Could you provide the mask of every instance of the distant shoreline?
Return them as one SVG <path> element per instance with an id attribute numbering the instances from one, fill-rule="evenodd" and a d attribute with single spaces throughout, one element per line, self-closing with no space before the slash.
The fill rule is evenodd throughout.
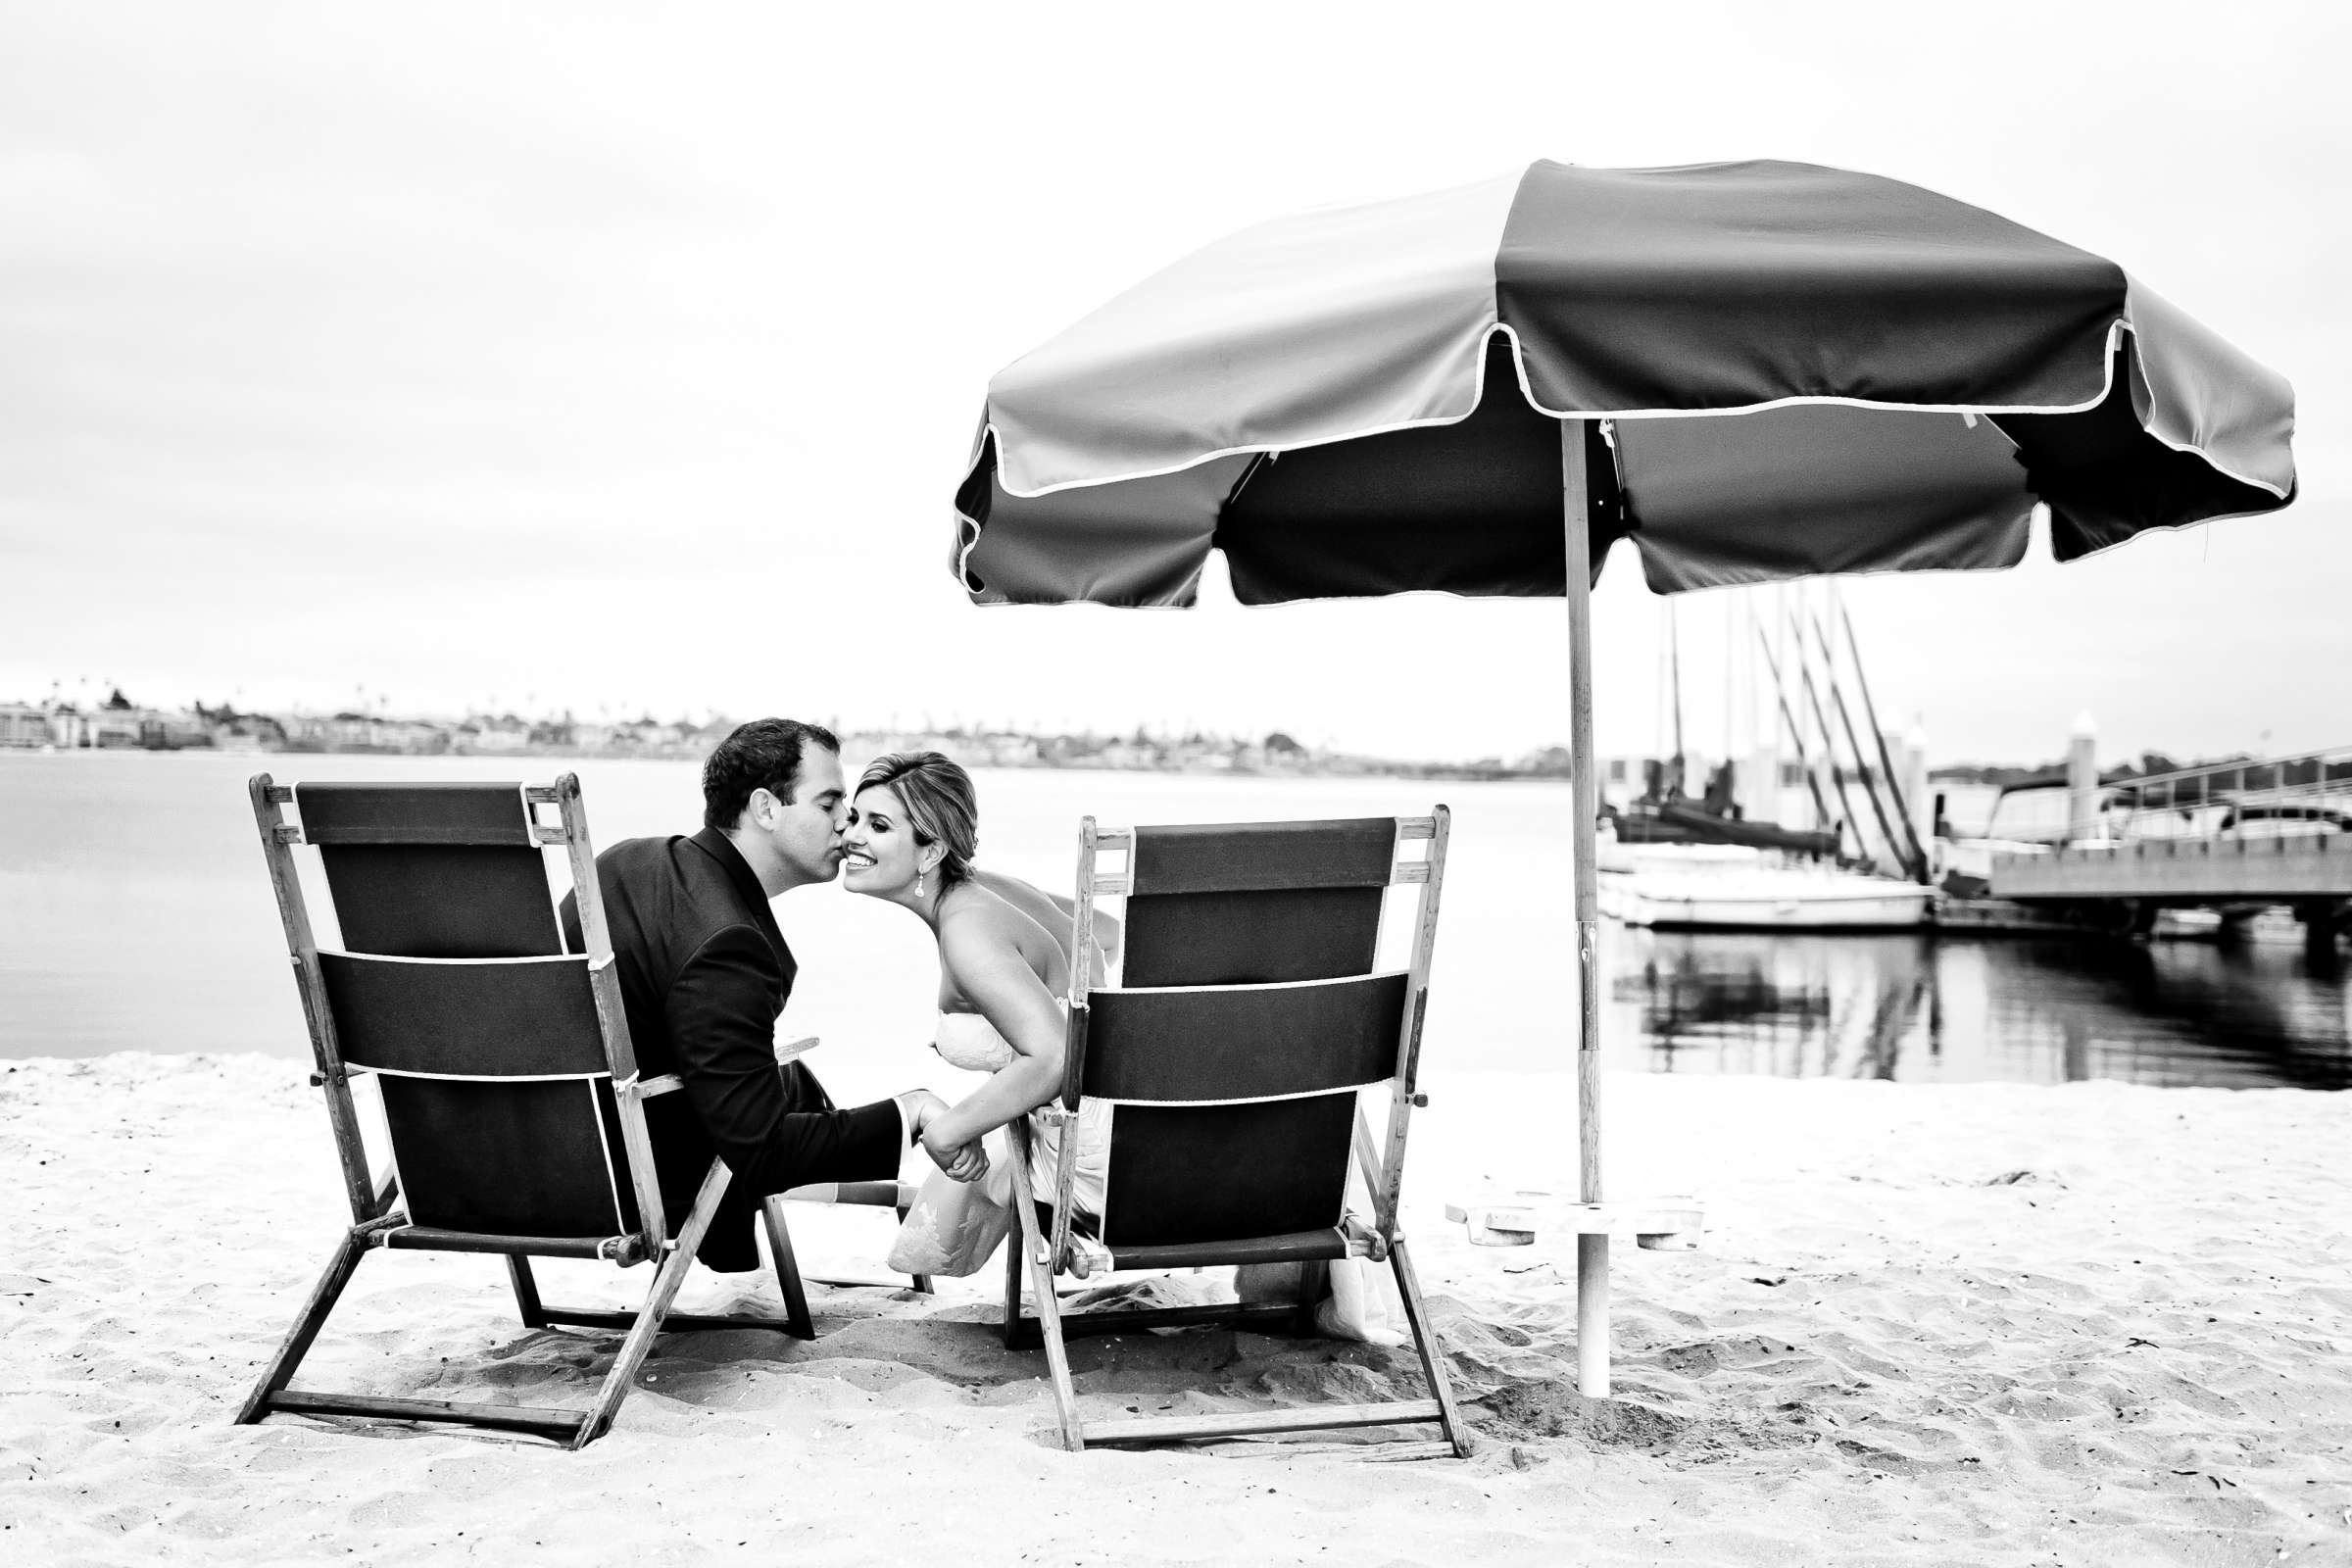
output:
<path id="1" fill-rule="evenodd" d="M 1049 771 L 1142 773 L 1250 780 L 1373 778 L 1475 782 L 1568 782 L 1566 768 L 1521 766 L 1500 762 L 1426 762 L 1336 756 L 1273 764 L 1183 758 L 1173 760 L 1109 760 L 1099 755 L 1015 760 L 991 753 L 994 749 L 940 736 L 910 736 L 844 734 L 844 752 L 866 756 L 901 750 L 937 750 L 974 767 Z M 414 750 L 392 746 L 290 744 L 265 747 L 228 746 L 29 748 L 0 749 L 0 756 L 87 756 L 335 757 L 397 758 L 414 760 L 620 760 L 701 762 L 706 747 L 626 748 L 526 747 L 493 750 Z"/>

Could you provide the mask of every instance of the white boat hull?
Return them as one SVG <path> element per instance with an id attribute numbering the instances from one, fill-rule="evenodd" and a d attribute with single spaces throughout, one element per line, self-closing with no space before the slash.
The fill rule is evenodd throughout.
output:
<path id="1" fill-rule="evenodd" d="M 1835 874 L 1758 871 L 1718 876 L 1623 874 L 1602 877 L 1603 911 L 1629 925 L 1678 929 L 1904 930 L 1929 925 L 1933 889 L 1887 879 Z"/>

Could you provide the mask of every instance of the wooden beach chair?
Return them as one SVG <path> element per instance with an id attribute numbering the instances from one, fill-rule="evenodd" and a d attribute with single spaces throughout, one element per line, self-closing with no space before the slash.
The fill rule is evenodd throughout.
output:
<path id="1" fill-rule="evenodd" d="M 1044 1341 L 1065 1447 L 1370 1426 L 1436 1424 L 1441 1440 L 1378 1446 L 1383 1457 L 1467 1455 L 1468 1442 L 1396 1219 L 1415 1080 L 1449 820 L 1444 806 L 1433 816 L 1102 830 L 1084 820 L 1077 881 L 1076 943 L 1085 950 L 1098 897 L 1126 896 L 1125 958 L 1119 986 L 1091 988 L 1083 971 L 1073 977 L 1064 1094 L 1049 1115 L 1061 1122 L 1054 1203 L 1016 1203 L 1022 1227 L 1008 1252 L 1004 1325 L 1008 1346 Z M 1329 1261 L 1348 1256 L 1384 1261 L 1393 1270 L 1428 1387 L 1428 1398 L 1225 1414 L 1080 1420 L 1067 1362 L 1065 1338 L 1192 1323 L 1242 1322 L 1310 1333 Z M 1054 1276 L 1279 1262 L 1303 1264 L 1298 1300 L 1072 1314 L 1058 1309 Z M 1090 1102 L 1112 1105 L 1104 1210 L 1098 1225 L 1073 1224 L 1074 1121 Z M 1408 967 L 1374 972 L 1382 911 L 1393 889 L 1414 900 Z M 1016 1192 L 1028 1193 L 1032 1159 L 1027 1123 L 1015 1121 L 1009 1137 Z M 1358 1097 L 1377 1088 L 1386 1110 L 1376 1130 Z M 1349 1203 L 1351 1163 L 1370 1202 Z M 1023 1274 L 1036 1302 L 1036 1319 L 1021 1315 Z"/>
<path id="2" fill-rule="evenodd" d="M 580 1448 L 608 1429 L 659 1331 L 760 1328 L 814 1338 L 780 1200 L 767 1199 L 762 1213 L 786 1316 L 670 1314 L 669 1308 L 730 1177 L 715 1159 L 686 1213 L 664 1212 L 642 1102 L 682 1087 L 676 1076 L 640 1077 L 627 1030 L 577 780 L 567 773 L 549 786 L 492 783 L 276 785 L 264 773 L 249 786 L 332 1127 L 354 1223 L 236 1419 L 250 1424 L 277 1412 L 448 1422 L 537 1434 Z M 534 1408 L 317 1392 L 287 1386 L 367 1250 L 377 1248 L 503 1254 L 523 1325 L 622 1329 L 627 1335 L 590 1409 Z M 549 1306 L 539 1298 L 532 1257 L 657 1263 L 646 1303 L 635 1313 Z M 317 847 L 342 947 L 318 949 L 292 850 Z M 381 1175 L 370 1171 L 351 1080 L 375 1076 L 391 1156 Z M 565 852 L 586 952 L 566 955 L 545 856 Z M 823 1200 L 905 1206 L 913 1191 L 894 1181 L 827 1186 Z"/>

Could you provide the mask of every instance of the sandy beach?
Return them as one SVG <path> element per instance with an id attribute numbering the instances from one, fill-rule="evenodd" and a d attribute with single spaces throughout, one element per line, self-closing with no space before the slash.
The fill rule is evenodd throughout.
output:
<path id="1" fill-rule="evenodd" d="M 1618 1398 L 1590 1405 L 1573 1394 L 1572 1243 L 1478 1250 L 1441 1216 L 1447 1198 L 1562 1184 L 1574 1134 L 1560 1077 L 1435 1075 L 1411 1156 L 1405 1211 L 1439 1325 L 1482 1441 L 1473 1460 L 1394 1464 L 1241 1443 L 1209 1450 L 1058 1452 L 1039 1355 L 1006 1353 L 993 1333 L 995 1272 L 928 1298 L 880 1287 L 812 1288 L 816 1343 L 754 1334 L 666 1336 L 610 1437 L 576 1455 L 528 1440 L 392 1425 L 227 1424 L 340 1228 L 326 1125 L 298 1063 L 262 1056 L 121 1055 L 1 1068 L 0 1557 L 13 1562 L 361 1560 L 1071 1562 L 2192 1564 L 2352 1563 L 2352 1207 L 2342 1196 L 2352 1099 L 2301 1092 L 1612 1077 L 1608 1085 L 1614 1191 L 1701 1196 L 1711 1231 L 1696 1253 L 1621 1251 L 1616 1276 Z M 302 1377 L 307 1386 L 582 1404 L 612 1341 L 519 1327 L 493 1260 L 372 1253 Z M 1094 1408 L 1231 1408 L 1417 1389 L 1410 1352 L 1214 1331 L 1079 1342 L 1072 1348 L 1083 1401 Z M 873 1271 L 890 1228 L 874 1214 L 811 1212 L 797 1230 L 811 1271 Z M 549 1295 L 632 1302 L 648 1271 L 546 1264 Z M 772 1284 L 697 1272 L 679 1304 L 690 1311 L 773 1299 Z"/>

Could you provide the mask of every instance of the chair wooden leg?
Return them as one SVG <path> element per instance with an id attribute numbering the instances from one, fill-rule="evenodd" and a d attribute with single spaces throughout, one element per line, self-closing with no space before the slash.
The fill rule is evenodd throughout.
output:
<path id="1" fill-rule="evenodd" d="M 1005 1245 L 1005 1270 L 1003 1337 L 1007 1349 L 1025 1348 L 1026 1329 L 1021 1310 L 1021 1299 L 1023 1280 L 1024 1231 L 1017 1222 Z"/>
<path id="2" fill-rule="evenodd" d="M 1405 1241 L 1400 1236 L 1391 1243 L 1390 1259 L 1414 1342 L 1432 1396 L 1439 1408 L 1441 1427 L 1456 1457 L 1470 1457 L 1471 1438 L 1457 1408 L 1445 1362 L 1443 1349 L 1435 1335 L 1408 1257 Z"/>
<path id="3" fill-rule="evenodd" d="M 1014 1206 L 1019 1223 L 1017 1234 L 1007 1238 L 1007 1246 L 1017 1246 L 1030 1275 L 1031 1288 L 1037 1299 L 1038 1325 L 1044 1341 L 1063 1448 L 1073 1451 L 1083 1450 L 1085 1444 L 1062 1334 L 1054 1280 L 1054 1267 L 1038 1220 L 1029 1168 L 1027 1128 L 1017 1121 L 1008 1128 L 1007 1149 L 1012 1166 Z M 1007 1313 L 1008 1325 L 1018 1321 L 1017 1282 L 1012 1288 L 1012 1310 Z"/>
<path id="4" fill-rule="evenodd" d="M 931 1275 L 918 1273 L 911 1276 L 914 1290 L 920 1294 L 936 1294 Z M 903 1226 L 910 1212 L 910 1206 L 901 1205 L 894 1210 L 900 1222 Z"/>
<path id="5" fill-rule="evenodd" d="M 813 1183 L 794 1188 L 779 1196 L 793 1200 L 813 1203 L 892 1207 L 902 1225 L 908 1215 L 914 1188 L 890 1180 Z M 893 1287 L 896 1281 L 865 1278 L 833 1278 L 814 1276 L 817 1284 Z M 911 1276 L 913 1288 L 921 1294 L 935 1294 L 932 1277 L 923 1273 Z"/>
<path id="6" fill-rule="evenodd" d="M 367 1250 L 365 1232 L 355 1229 L 346 1234 L 286 1336 L 235 1418 L 235 1424 L 255 1424 L 268 1413 L 270 1397 L 284 1389 L 313 1344 Z"/>
<path id="7" fill-rule="evenodd" d="M 1328 1293 L 1329 1265 L 1325 1260 L 1309 1260 L 1300 1264 L 1299 1290 L 1297 1299 L 1297 1311 L 1292 1331 L 1299 1337 L 1313 1337 L 1317 1334 L 1316 1309 Z"/>
<path id="8" fill-rule="evenodd" d="M 804 1341 L 815 1339 L 803 1281 L 798 1270 L 780 1195 L 771 1195 L 762 1201 L 762 1218 L 786 1312 L 787 1333 Z"/>
<path id="9" fill-rule="evenodd" d="M 548 1322 L 527 1255 L 510 1252 L 507 1261 L 520 1319 L 524 1326 L 534 1329 L 548 1327 Z"/>
<path id="10" fill-rule="evenodd" d="M 671 1250 L 662 1260 L 647 1299 L 619 1351 L 590 1410 L 570 1442 L 571 1448 L 579 1449 L 608 1430 L 646 1356 L 682 1283 L 725 1191 L 730 1175 L 722 1162 L 714 1159 L 679 1235 L 669 1243 Z"/>

